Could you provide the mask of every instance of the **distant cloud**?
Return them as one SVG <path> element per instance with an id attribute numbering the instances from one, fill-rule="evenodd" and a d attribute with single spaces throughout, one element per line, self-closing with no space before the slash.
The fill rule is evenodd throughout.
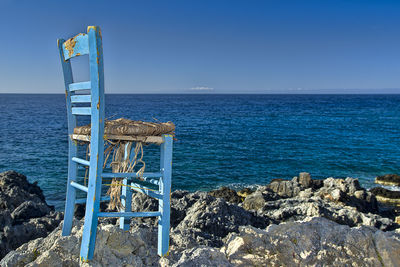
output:
<path id="1" fill-rule="evenodd" d="M 198 87 L 194 87 L 190 88 L 190 90 L 199 91 L 210 91 L 214 90 L 214 88 L 203 86 L 196 86 Z"/>

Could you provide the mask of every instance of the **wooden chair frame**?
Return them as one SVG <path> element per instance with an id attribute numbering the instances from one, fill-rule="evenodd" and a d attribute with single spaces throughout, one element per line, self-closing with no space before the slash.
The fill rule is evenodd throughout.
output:
<path id="1" fill-rule="evenodd" d="M 137 184 L 132 182 L 130 186 L 122 186 L 121 201 L 124 206 L 123 210 L 119 212 L 99 212 L 100 202 L 110 199 L 101 195 L 102 178 L 111 178 L 116 177 L 123 178 L 123 184 L 127 185 L 130 180 L 137 178 L 136 173 L 103 173 L 104 155 L 104 127 L 105 113 L 104 90 L 104 74 L 103 63 L 102 40 L 100 28 L 95 26 L 89 26 L 86 34 L 81 33 L 67 40 L 59 39 L 58 45 L 64 77 L 68 125 L 69 146 L 68 165 L 68 176 L 66 200 L 62 235 L 67 236 L 71 234 L 75 203 L 85 203 L 86 207 L 80 255 L 81 261 L 87 261 L 92 259 L 94 255 L 97 226 L 99 217 L 120 217 L 120 228 L 128 231 L 131 217 L 158 217 L 158 254 L 162 256 L 166 255 L 169 249 L 170 203 L 173 135 L 163 135 L 160 147 L 160 173 L 144 173 L 142 178 L 147 182 L 158 185 L 158 192 L 145 187 L 138 188 Z M 76 116 L 91 116 L 90 157 L 89 161 L 78 158 L 78 143 L 73 138 L 73 132 L 77 124 Z M 152 212 L 131 212 L 131 203 L 132 191 L 140 192 L 157 199 L 159 203 L 159 210 Z M 70 59 L 82 55 L 89 55 L 90 75 L 90 81 L 74 83 L 71 66 Z M 77 179 L 78 173 L 78 165 L 89 166 L 89 177 L 87 186 L 78 183 Z M 76 199 L 76 190 L 87 192 L 87 197 L 83 199 Z M 82 90 L 90 90 L 90 94 L 78 94 Z M 83 103 L 91 104 L 87 107 L 75 106 Z"/>

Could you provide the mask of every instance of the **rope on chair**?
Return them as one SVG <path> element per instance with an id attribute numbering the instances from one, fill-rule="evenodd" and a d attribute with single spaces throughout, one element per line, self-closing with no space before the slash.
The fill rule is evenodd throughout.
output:
<path id="1" fill-rule="evenodd" d="M 132 160 L 130 159 L 131 154 L 132 142 L 118 142 L 113 151 L 113 155 L 111 165 L 113 173 L 130 172 L 134 172 L 134 168 L 141 162 L 142 166 L 136 173 L 138 177 L 142 176 L 145 170 L 146 165 L 143 159 L 143 146 L 142 142 L 137 142 L 134 151 L 134 155 Z M 104 184 L 110 186 L 107 193 L 110 197 L 110 200 L 108 208 L 112 210 L 116 208 L 116 209 L 121 210 L 123 206 L 120 199 L 122 186 L 128 186 L 123 184 L 123 178 L 113 178 L 111 184 Z M 110 149 L 110 154 L 112 149 Z"/>

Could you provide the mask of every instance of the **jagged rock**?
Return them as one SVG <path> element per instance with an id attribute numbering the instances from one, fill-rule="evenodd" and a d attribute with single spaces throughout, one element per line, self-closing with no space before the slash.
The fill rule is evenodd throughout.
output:
<path id="1" fill-rule="evenodd" d="M 306 188 L 310 187 L 312 183 L 311 176 L 310 174 L 306 172 L 303 172 L 299 174 L 299 184 L 300 184 L 305 188 Z"/>
<path id="2" fill-rule="evenodd" d="M 369 213 L 363 213 L 358 211 L 354 208 L 339 204 L 327 202 L 317 197 L 314 197 L 309 199 L 293 198 L 267 202 L 262 209 L 257 210 L 257 214 L 276 222 L 285 222 L 290 221 L 303 220 L 308 217 L 323 217 L 344 225 L 352 226 L 357 226 L 366 225 L 375 227 L 382 230 L 390 230 L 399 227 L 391 219 L 382 217 L 380 215 Z"/>
<path id="3" fill-rule="evenodd" d="M 225 254 L 214 248 L 206 247 L 198 247 L 183 251 L 182 255 L 178 262 L 169 266 L 176 267 L 180 266 L 191 267 L 195 267 L 199 266 L 204 267 L 213 267 L 217 266 L 220 267 L 224 267 L 233 266 L 226 258 Z M 167 264 L 163 266 L 168 266 Z"/>
<path id="4" fill-rule="evenodd" d="M 14 171 L 8 171 L 6 172 L 0 173 L 0 209 L 13 211 L 14 210 L 23 203 L 27 201 L 32 201 L 38 203 L 46 202 L 42 191 L 35 181 L 33 184 L 28 182 L 25 176 Z"/>
<path id="5" fill-rule="evenodd" d="M 398 206 L 400 206 L 400 191 L 392 191 L 385 188 L 379 187 L 375 187 L 370 190 L 371 193 L 374 194 L 379 202 L 389 205 Z"/>
<path id="6" fill-rule="evenodd" d="M 323 218 L 314 218 L 304 222 L 294 222 L 269 226 L 266 231 L 249 226 L 241 226 L 238 233 L 230 233 L 225 240 L 226 244 L 221 249 L 231 263 L 237 266 L 400 266 L 400 235 L 387 232 L 383 232 L 371 227 L 352 228 L 338 224 Z"/>
<path id="7" fill-rule="evenodd" d="M 268 188 L 282 197 L 293 197 L 297 195 L 301 190 L 300 185 L 301 184 L 297 183 L 297 178 L 296 181 L 277 181 L 271 182 L 268 186 Z"/>
<path id="8" fill-rule="evenodd" d="M 260 187 L 258 190 L 247 197 L 245 199 L 243 202 L 242 207 L 247 210 L 257 210 L 263 207 L 267 201 L 273 201 L 279 199 L 280 197 L 271 190 L 268 188 L 264 187 Z"/>
<path id="9" fill-rule="evenodd" d="M 384 185 L 395 186 L 400 186 L 400 175 L 394 174 L 387 174 L 385 175 L 376 177 L 375 179 L 375 183 Z"/>
<path id="10" fill-rule="evenodd" d="M 269 222 L 269 221 L 256 216 L 252 213 L 236 205 L 230 204 L 219 198 L 216 199 L 208 195 L 201 195 L 199 199 L 186 211 L 186 215 L 183 220 L 179 223 L 175 229 L 182 231 L 189 228 L 194 228 L 202 231 L 195 232 L 194 240 L 198 234 L 202 238 L 209 240 L 210 245 L 217 247 L 222 245 L 221 238 L 225 237 L 230 232 L 236 232 L 239 225 L 253 225 L 259 227 L 265 227 Z"/>
<path id="11" fill-rule="evenodd" d="M 248 196 L 241 205 L 244 209 L 256 211 L 258 215 L 269 219 L 274 222 L 302 220 L 308 217 L 324 217 L 339 223 L 351 226 L 367 225 L 376 227 L 383 230 L 389 230 L 397 227 L 393 221 L 394 217 L 392 213 L 386 218 L 379 215 L 379 210 L 375 196 L 371 193 L 360 187 L 357 179 L 350 178 L 342 179 L 327 178 L 314 184 L 316 180 L 312 180 L 308 173 L 300 173 L 299 178 L 295 177 L 290 181 L 280 180 L 276 180 L 267 186 L 258 188 L 255 193 Z"/>
<path id="12" fill-rule="evenodd" d="M 321 259 L 321 265 L 349 265 L 353 259 L 356 267 L 363 254 L 369 265 L 376 264 L 376 258 L 387 266 L 396 263 L 387 260 L 389 253 L 396 253 L 398 236 L 393 233 L 383 233 L 375 228 L 387 231 L 399 227 L 394 221 L 395 216 L 388 218 L 380 216 L 374 195 L 360 187 L 356 178 L 313 180 L 306 172 L 289 181 L 277 180 L 272 183 L 277 183 L 276 191 L 270 185 L 258 187 L 256 191 L 247 196 L 243 202 L 238 205 L 226 202 L 223 198 L 216 198 L 205 192 L 174 191 L 171 195 L 171 239 L 170 256 L 160 259 L 156 254 L 157 241 L 156 218 L 132 218 L 130 234 L 126 234 L 115 225 L 115 221 L 100 219 L 96 244 L 95 259 L 88 265 L 93 266 L 121 265 L 126 266 L 178 266 L 283 265 L 317 265 Z M 73 233 L 68 237 L 61 237 L 61 225 L 47 237 L 33 240 L 12 251 L 0 262 L 0 266 L 78 266 L 83 221 L 74 221 Z M 13 240 L 26 242 L 34 237 L 28 234 L 44 236 L 55 227 L 61 217 L 61 213 L 50 213 L 43 217 L 23 219 L 30 216 L 27 210 L 35 205 L 31 203 L 24 204 L 16 202 L 19 209 L 13 211 L 0 209 L 0 226 L 4 227 L 0 235 L 0 240 L 7 240 L 7 248 L 19 246 Z M 158 201 L 142 194 L 134 194 L 132 200 L 132 211 L 151 211 L 158 210 Z M 223 189 L 221 195 L 231 195 L 230 190 Z M 378 252 L 370 255 L 370 250 L 374 245 Z M 268 227 L 267 231 L 261 230 L 272 223 L 281 224 Z M 309 220 L 314 217 L 310 222 L 294 222 L 300 220 Z M 45 204 L 28 199 L 37 205 Z M 222 247 L 220 252 L 215 247 Z M 337 239 L 333 233 L 338 232 Z"/>
<path id="13" fill-rule="evenodd" d="M 54 212 L 54 208 L 46 204 L 44 196 L 41 189 L 37 186 L 37 182 L 32 184 L 28 182 L 25 176 L 14 171 L 0 172 L 0 259 L 6 255 L 10 250 L 15 249 L 24 243 L 36 238 L 45 236 L 55 228 L 62 219 L 62 214 L 58 212 Z"/>
<path id="14" fill-rule="evenodd" d="M 17 207 L 11 214 L 12 219 L 16 222 L 23 221 L 25 221 L 31 218 L 35 218 L 44 216 L 49 213 L 51 209 L 46 203 L 42 202 L 37 203 L 37 202 L 30 201 L 26 201 Z"/>
<path id="15" fill-rule="evenodd" d="M 202 197 L 206 196 L 208 192 L 196 192 L 190 193 L 187 191 L 177 190 L 171 193 L 171 227 L 175 227 L 183 220 L 186 215 L 186 211 L 196 202 Z M 158 211 L 158 200 L 152 198 L 140 193 L 135 193 L 132 197 L 132 211 Z M 148 223 L 155 224 L 157 220 L 154 218 L 136 218 L 132 220 L 132 226 L 136 223 Z"/>
<path id="16" fill-rule="evenodd" d="M 236 191 L 227 187 L 221 187 L 221 188 L 214 190 L 210 191 L 209 194 L 210 195 L 216 198 L 222 198 L 226 201 L 232 203 L 238 204 L 238 203 L 242 202 L 242 198 L 238 195 Z"/>
<path id="17" fill-rule="evenodd" d="M 340 179 L 328 178 L 323 181 L 323 187 L 316 191 L 314 195 L 319 196 L 324 199 L 330 201 L 339 202 L 343 202 L 345 205 L 355 207 L 358 211 L 365 212 L 371 212 L 375 213 L 378 212 L 378 208 L 377 201 L 374 195 L 361 187 L 357 179 L 352 178 Z"/>
<path id="18" fill-rule="evenodd" d="M 81 266 L 158 266 L 159 257 L 157 255 L 156 245 L 157 235 L 155 229 L 149 228 L 132 228 L 129 234 L 114 225 L 106 225 L 100 224 L 98 228 L 96 240 L 96 246 L 94 254 L 94 259 L 88 263 L 81 264 Z M 63 266 L 80 266 L 79 262 L 80 241 L 83 229 L 83 221 L 76 221 L 75 219 L 73 228 L 70 236 L 61 236 L 61 227 L 59 227 L 45 238 L 38 238 L 23 245 L 14 251 L 10 252 L 0 263 L 1 267 L 16 266 L 40 266 L 44 267 Z"/>
<path id="19" fill-rule="evenodd" d="M 252 190 L 251 188 L 244 188 L 240 190 L 237 193 L 240 197 L 245 198 L 254 192 L 256 190 Z"/>
<path id="20" fill-rule="evenodd" d="M 323 184 L 323 180 L 315 180 L 311 179 L 311 175 L 306 172 L 299 173 L 299 177 L 295 177 L 291 180 L 273 179 L 267 187 L 280 196 L 286 198 L 294 197 L 298 195 L 302 191 L 306 189 L 311 188 L 315 190 L 320 188 Z"/>
<path id="21" fill-rule="evenodd" d="M 76 204 L 74 210 L 74 214 L 75 218 L 79 220 L 83 218 L 85 215 L 86 204 Z M 100 205 L 100 211 L 106 211 L 108 207 L 108 203 L 106 202 L 101 202 Z M 116 211 L 115 209 L 114 211 Z"/>

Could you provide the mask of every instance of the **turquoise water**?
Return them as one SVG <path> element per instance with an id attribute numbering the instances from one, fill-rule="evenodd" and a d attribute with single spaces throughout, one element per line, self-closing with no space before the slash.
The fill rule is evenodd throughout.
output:
<path id="1" fill-rule="evenodd" d="M 375 176 L 388 173 L 399 173 L 400 159 L 400 95 L 106 95 L 106 115 L 112 118 L 124 117 L 139 120 L 173 121 L 176 125 L 176 140 L 174 148 L 173 189 L 202 190 L 212 189 L 222 185 L 238 187 L 257 184 L 265 184 L 273 178 L 290 178 L 302 171 L 310 172 L 314 178 L 337 177 L 358 177 L 364 186 L 371 187 Z M 61 95 L 0 95 L 0 171 L 12 169 L 27 175 L 30 181 L 37 181 L 43 190 L 49 203 L 61 210 L 64 201 L 67 172 L 67 150 L 65 97 Z M 158 147 L 145 147 L 145 158 L 149 171 L 157 170 Z"/>

